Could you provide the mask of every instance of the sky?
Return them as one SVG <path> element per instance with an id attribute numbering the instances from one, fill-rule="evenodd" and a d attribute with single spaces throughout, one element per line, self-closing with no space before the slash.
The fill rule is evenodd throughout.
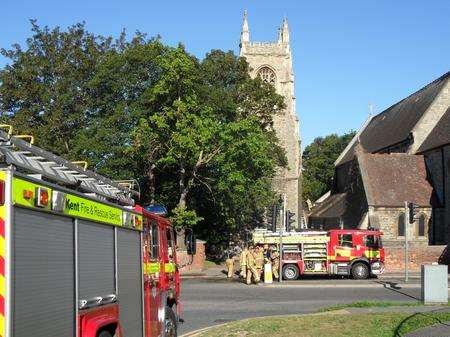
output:
<path id="1" fill-rule="evenodd" d="M 30 36 L 30 19 L 36 19 L 40 25 L 65 27 L 84 20 L 88 30 L 97 34 L 117 36 L 124 28 L 131 34 L 138 30 L 152 36 L 160 35 L 166 44 L 175 45 L 182 41 L 187 50 L 201 59 L 211 49 L 233 50 L 238 53 L 243 11 L 247 8 L 250 31 L 250 40 L 255 41 L 272 41 L 277 39 L 277 30 L 285 15 L 289 20 L 295 79 L 295 91 L 303 148 L 317 137 L 335 133 L 342 134 L 351 130 L 357 130 L 369 116 L 371 105 L 373 114 L 377 114 L 450 70 L 450 0 L 308 0 L 255 0 L 251 1 L 175 0 L 156 1 L 152 0 L 90 0 L 55 1 L 45 0 L 7 0 L 2 2 L 0 14 L 0 47 L 9 48 L 14 42 L 24 45 L 26 38 Z M 9 61 L 0 56 L 0 68 Z"/>

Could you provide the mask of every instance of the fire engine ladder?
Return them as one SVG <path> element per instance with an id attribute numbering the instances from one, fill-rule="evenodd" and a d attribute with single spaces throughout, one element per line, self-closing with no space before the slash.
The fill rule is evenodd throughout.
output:
<path id="1" fill-rule="evenodd" d="M 13 165 L 29 174 L 37 174 L 45 178 L 50 181 L 56 182 L 68 187 L 95 197 L 99 199 L 113 202 L 121 205 L 130 206 L 134 205 L 133 197 L 139 197 L 139 193 L 131 188 L 131 184 L 127 185 L 120 182 L 116 182 L 78 165 L 69 161 L 22 140 L 24 137 L 11 135 L 11 132 L 6 132 L 0 129 L 0 161 L 9 165 Z"/>

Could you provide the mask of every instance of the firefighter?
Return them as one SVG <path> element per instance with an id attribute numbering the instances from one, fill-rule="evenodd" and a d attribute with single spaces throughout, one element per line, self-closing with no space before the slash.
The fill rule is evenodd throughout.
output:
<path id="1" fill-rule="evenodd" d="M 255 261 L 258 274 L 260 279 L 262 275 L 264 266 L 264 250 L 262 246 L 257 246 L 256 250 L 256 254 Z"/>
<path id="2" fill-rule="evenodd" d="M 246 266 L 247 270 L 246 281 L 247 285 L 250 285 L 253 277 L 254 282 L 257 284 L 260 282 L 260 277 L 258 272 L 256 268 L 256 252 L 254 248 L 250 247 L 247 254 L 247 261 Z"/>
<path id="3" fill-rule="evenodd" d="M 279 278 L 280 255 L 274 246 L 271 250 L 270 258 L 272 265 L 272 271 L 274 278 L 278 280 Z"/>
<path id="4" fill-rule="evenodd" d="M 239 257 L 240 267 L 240 277 L 243 279 L 245 279 L 247 274 L 247 257 L 248 251 L 247 247 L 244 247 Z"/>
<path id="5" fill-rule="evenodd" d="M 228 278 L 232 278 L 233 277 L 234 269 L 234 261 L 233 257 L 231 253 L 228 253 L 228 257 L 225 262 L 226 263 L 227 271 L 227 276 Z"/>

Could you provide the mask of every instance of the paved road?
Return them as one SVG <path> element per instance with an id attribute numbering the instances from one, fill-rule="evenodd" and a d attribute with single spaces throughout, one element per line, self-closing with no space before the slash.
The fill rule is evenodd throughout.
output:
<path id="1" fill-rule="evenodd" d="M 360 281 L 335 279 L 331 280 L 325 279 L 290 282 L 286 283 L 282 286 L 277 284 L 272 285 L 248 286 L 238 282 L 214 278 L 216 279 L 184 279 L 182 283 L 182 299 L 185 323 L 181 325 L 179 330 L 181 334 L 209 326 L 222 323 L 245 318 L 270 315 L 309 313 L 323 307 L 341 303 L 348 303 L 356 301 L 368 300 L 417 301 L 420 296 L 420 288 L 411 285 L 398 289 L 386 288 L 375 281 Z"/>

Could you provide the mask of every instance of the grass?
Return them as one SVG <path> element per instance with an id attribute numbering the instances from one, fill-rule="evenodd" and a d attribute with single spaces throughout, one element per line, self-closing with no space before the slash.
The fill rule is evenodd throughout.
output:
<path id="1" fill-rule="evenodd" d="M 450 321 L 450 313 L 437 312 L 412 314 L 406 313 L 393 313 L 337 314 L 330 313 L 324 314 L 287 316 L 281 317 L 270 317 L 250 319 L 234 322 L 211 329 L 199 335 L 201 337 L 270 337 L 274 336 L 293 337 L 320 337 L 324 336 L 343 337 L 393 337 L 402 336 L 407 333 L 427 326 L 446 321 Z"/>
<path id="2" fill-rule="evenodd" d="M 387 301 L 359 301 L 347 304 L 340 304 L 322 308 L 317 311 L 320 312 L 326 312 L 345 309 L 346 308 L 363 308 L 384 307 L 396 307 L 407 306 L 405 307 L 420 306 L 424 303 L 417 301 L 409 302 Z"/>
<path id="3" fill-rule="evenodd" d="M 417 301 L 408 302 L 390 301 L 360 301 L 347 304 L 340 304 L 322 308 L 317 311 L 320 312 L 326 312 L 345 309 L 346 308 L 362 308 L 385 307 L 407 307 L 420 306 L 424 306 L 423 302 Z M 450 300 L 448 304 L 450 307 Z"/>

